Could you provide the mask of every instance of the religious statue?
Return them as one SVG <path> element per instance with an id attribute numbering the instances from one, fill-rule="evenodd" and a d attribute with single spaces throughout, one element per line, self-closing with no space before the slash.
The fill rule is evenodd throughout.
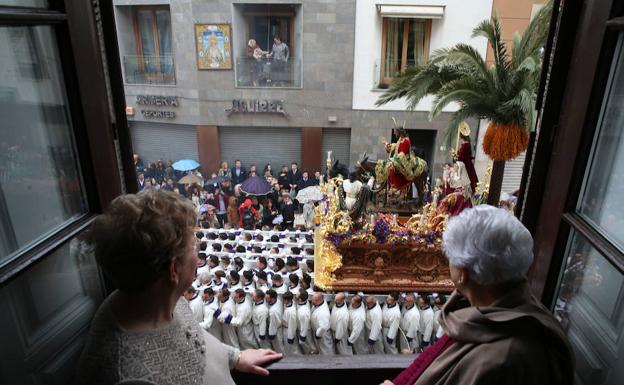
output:
<path id="1" fill-rule="evenodd" d="M 451 191 L 442 199 L 438 202 L 438 208 L 452 216 L 458 215 L 464 209 L 472 207 L 472 196 L 473 192 L 466 168 L 463 162 L 457 161 L 452 167 L 449 178 L 449 182 Z"/>
<path id="2" fill-rule="evenodd" d="M 407 132 L 404 127 L 405 121 L 401 127 L 397 123 L 393 117 L 394 126 L 393 130 L 398 138 L 396 143 L 390 143 L 383 141 L 388 158 L 384 160 L 378 160 L 375 169 L 375 173 L 378 183 L 386 182 L 390 188 L 401 191 L 404 195 L 410 187 L 411 183 L 415 183 L 420 197 L 423 194 L 427 168 L 427 162 L 415 155 L 411 147 L 411 143 Z"/>
<path id="3" fill-rule="evenodd" d="M 472 191 L 475 192 L 478 182 L 478 178 L 474 166 L 472 152 L 472 148 L 470 140 L 470 126 L 465 122 L 461 122 L 458 128 L 458 138 L 456 148 L 452 154 L 456 160 L 464 163 L 471 186 Z M 461 139 L 461 145 L 459 144 Z"/>

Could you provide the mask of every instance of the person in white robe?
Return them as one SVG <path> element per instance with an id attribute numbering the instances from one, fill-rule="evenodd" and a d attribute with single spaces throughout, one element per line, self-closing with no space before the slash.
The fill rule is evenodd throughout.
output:
<path id="1" fill-rule="evenodd" d="M 241 349 L 256 349 L 259 347 L 254 334 L 254 325 L 252 321 L 252 311 L 251 300 L 248 299 L 243 289 L 239 288 L 234 291 L 235 310 L 235 314 L 230 324 L 236 328 L 239 344 Z"/>
<path id="2" fill-rule="evenodd" d="M 433 327 L 434 311 L 430 306 L 427 299 L 422 296 L 418 297 L 418 305 L 420 313 L 420 330 L 422 334 L 421 337 L 421 347 L 424 349 L 431 345 L 432 334 L 433 332 Z"/>
<path id="3" fill-rule="evenodd" d="M 303 272 L 299 265 L 299 263 L 296 258 L 289 257 L 288 259 L 287 257 L 287 265 L 289 270 L 291 274 L 295 274 L 299 276 L 300 280 L 303 276 Z"/>
<path id="4" fill-rule="evenodd" d="M 216 295 L 224 288 L 227 288 L 227 282 L 225 272 L 222 270 L 216 270 L 213 276 L 212 284 L 211 286 Z"/>
<path id="5" fill-rule="evenodd" d="M 314 338 L 320 354 L 325 355 L 335 355 L 332 333 L 330 326 L 330 313 L 329 308 L 321 293 L 315 293 L 312 297 L 312 307 L 310 319 L 311 333 Z"/>
<path id="6" fill-rule="evenodd" d="M 382 331 L 385 354 L 397 354 L 398 352 L 396 338 L 397 340 L 398 331 L 401 318 L 401 313 L 398 305 L 399 293 L 395 292 L 391 292 L 386 299 L 386 305 L 382 311 Z"/>
<path id="7" fill-rule="evenodd" d="M 281 302 L 278 300 L 276 291 L 271 289 L 266 292 L 266 301 L 269 308 L 269 315 L 268 338 L 273 350 L 279 353 L 284 353 L 283 339 L 282 320 L 283 311 Z"/>
<path id="8" fill-rule="evenodd" d="M 433 329 L 434 341 L 442 337 L 445 333 L 439 322 L 440 316 L 444 305 L 446 301 L 445 295 L 439 295 L 436 293 L 433 294 L 434 302 L 434 306 L 433 308 L 434 312 L 433 325 Z"/>
<path id="9" fill-rule="evenodd" d="M 199 322 L 203 321 L 203 307 L 204 297 L 203 292 L 198 291 L 191 287 L 189 290 L 192 292 L 191 296 L 189 300 L 189 305 L 191 309 L 193 315 L 195 319 Z"/>
<path id="10" fill-rule="evenodd" d="M 287 292 L 288 288 L 284 283 L 282 279 L 282 276 L 278 274 L 273 275 L 272 285 L 272 289 L 276 291 L 278 298 L 281 298 L 283 294 Z"/>
<path id="11" fill-rule="evenodd" d="M 227 278 L 228 278 L 228 289 L 229 289 L 231 293 L 235 292 L 237 289 L 242 288 L 242 284 L 240 281 L 240 274 L 233 270 L 231 271 L 230 271 Z"/>
<path id="12" fill-rule="evenodd" d="M 419 342 L 420 317 L 420 313 L 418 308 L 415 303 L 415 295 L 410 293 L 406 296 L 402 312 L 400 327 L 405 335 L 405 339 L 401 338 L 399 339 L 401 351 L 403 353 L 413 353 L 420 348 Z"/>
<path id="13" fill-rule="evenodd" d="M 253 273 L 250 271 L 244 271 L 241 276 L 242 289 L 243 289 L 250 299 L 255 289 L 255 284 L 253 278 Z"/>
<path id="14" fill-rule="evenodd" d="M 366 313 L 365 308 L 362 304 L 362 296 L 356 294 L 351 300 L 351 307 L 349 310 L 349 331 L 348 344 L 352 347 L 355 354 L 369 354 L 370 352 L 367 341 L 365 330 Z"/>
<path id="15" fill-rule="evenodd" d="M 348 331 L 349 319 L 349 310 L 345 300 L 345 293 L 337 293 L 334 299 L 334 306 L 332 309 L 330 317 L 330 327 L 333 332 L 337 355 L 353 355 L 353 350 L 348 341 L 349 335 Z"/>
<path id="16" fill-rule="evenodd" d="M 204 290 L 205 298 L 203 309 L 204 314 L 202 323 L 200 321 L 200 327 L 207 331 L 214 336 L 220 341 L 222 342 L 223 340 L 221 323 L 215 320 L 214 314 L 219 308 L 219 302 L 214 296 L 214 292 L 211 287 Z"/>
<path id="17" fill-rule="evenodd" d="M 301 291 L 296 295 L 297 303 L 297 323 L 299 344 L 304 354 L 316 354 L 318 351 L 312 339 L 314 338 L 310 332 L 310 321 L 311 313 L 310 306 L 308 302 L 308 293 L 305 291 Z"/>
<path id="18" fill-rule="evenodd" d="M 269 310 L 264 301 L 265 295 L 263 291 L 259 290 L 255 290 L 252 295 L 252 300 L 254 304 L 252 312 L 252 320 L 254 327 L 254 334 L 258 343 L 261 348 L 270 349 L 271 345 L 268 340 L 267 332 L 268 330 L 268 316 Z"/>
<path id="19" fill-rule="evenodd" d="M 367 342 L 369 346 L 369 352 L 376 354 L 384 354 L 383 342 L 381 340 L 383 337 L 381 333 L 382 329 L 382 311 L 374 296 L 368 296 L 366 299 L 366 304 L 367 308 L 365 325 L 366 329 Z"/>
<path id="20" fill-rule="evenodd" d="M 240 349 L 236 328 L 231 323 L 235 313 L 235 306 L 234 302 L 230 297 L 230 291 L 226 288 L 222 288 L 219 293 L 220 307 L 219 311 L 214 313 L 214 314 L 222 325 L 223 341 L 226 344 Z"/>
<path id="21" fill-rule="evenodd" d="M 282 300 L 284 308 L 282 321 L 282 325 L 284 337 L 284 354 L 288 356 L 291 355 L 300 355 L 301 353 L 297 336 L 297 308 L 293 302 L 294 297 L 291 292 L 287 292 L 282 295 Z"/>

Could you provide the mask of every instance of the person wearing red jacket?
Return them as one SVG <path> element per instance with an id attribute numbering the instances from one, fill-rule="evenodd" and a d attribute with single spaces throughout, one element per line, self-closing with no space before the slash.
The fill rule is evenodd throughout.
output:
<path id="1" fill-rule="evenodd" d="M 243 228 L 253 228 L 254 224 L 258 218 L 259 215 L 257 210 L 253 206 L 251 199 L 246 199 L 239 207 L 239 226 Z"/>
<path id="2" fill-rule="evenodd" d="M 457 160 L 463 162 L 466 168 L 467 173 L 470 180 L 471 186 L 473 193 L 476 191 L 476 187 L 478 182 L 478 178 L 474 167 L 473 160 L 470 138 L 469 136 L 461 135 L 462 142 L 456 156 Z"/>

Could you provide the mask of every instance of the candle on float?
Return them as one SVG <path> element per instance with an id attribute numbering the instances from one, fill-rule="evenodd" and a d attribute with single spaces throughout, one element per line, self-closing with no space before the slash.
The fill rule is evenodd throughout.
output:
<path id="1" fill-rule="evenodd" d="M 331 156 L 332 152 L 331 150 L 327 152 L 327 162 L 331 162 Z"/>

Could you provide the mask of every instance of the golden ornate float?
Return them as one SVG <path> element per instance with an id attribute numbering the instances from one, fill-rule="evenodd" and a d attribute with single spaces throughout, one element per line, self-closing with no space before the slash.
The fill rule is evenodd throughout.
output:
<path id="1" fill-rule="evenodd" d="M 453 290 L 448 263 L 441 247 L 441 236 L 446 226 L 447 216 L 438 212 L 433 205 L 428 205 L 410 217 L 401 224 L 396 215 L 380 213 L 368 210 L 360 223 L 354 223 L 348 213 L 339 209 L 341 176 L 320 185 L 325 198 L 315 209 L 317 228 L 315 232 L 315 285 L 326 291 L 337 291 L 341 290 L 370 292 L 391 291 L 426 291 L 449 292 Z"/>

